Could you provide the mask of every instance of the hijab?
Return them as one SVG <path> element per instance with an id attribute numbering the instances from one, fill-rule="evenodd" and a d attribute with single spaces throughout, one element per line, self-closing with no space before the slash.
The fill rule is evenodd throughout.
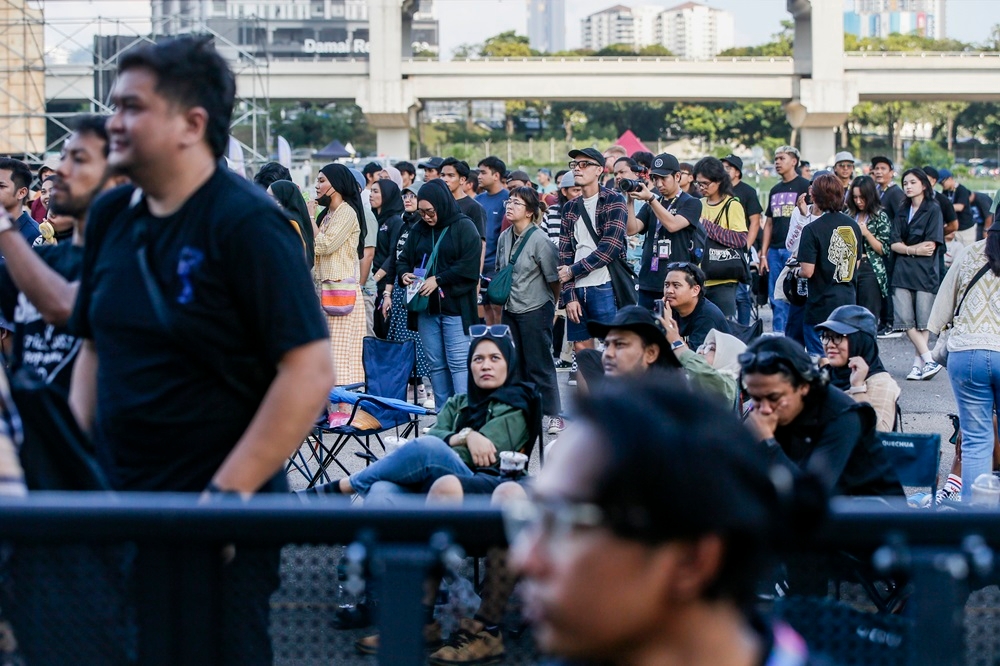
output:
<path id="1" fill-rule="evenodd" d="M 715 344 L 715 354 L 712 366 L 718 372 L 735 380 L 739 380 L 740 366 L 738 358 L 746 349 L 746 344 L 736 337 L 730 334 L 723 333 L 715 329 L 711 329 L 706 336 L 703 347 L 709 344 Z"/>
<path id="2" fill-rule="evenodd" d="M 498 337 L 488 333 L 482 337 L 474 338 L 468 352 L 467 365 L 469 369 L 467 395 L 469 404 L 463 409 L 456 425 L 456 431 L 466 427 L 478 430 L 484 426 L 489 419 L 489 407 L 492 402 L 500 402 L 525 412 L 525 417 L 529 418 L 532 390 L 527 384 L 514 380 L 517 375 L 517 357 L 512 340 L 508 336 Z M 495 389 L 483 389 L 476 385 L 471 370 L 471 363 L 478 347 L 485 341 L 493 342 L 499 349 L 507 364 L 507 375 L 503 385 Z"/>
<path id="3" fill-rule="evenodd" d="M 296 184 L 286 180 L 277 180 L 270 185 L 270 190 L 279 204 L 289 216 L 293 220 L 298 224 L 301 236 L 306 247 L 307 262 L 312 266 L 314 258 L 314 246 L 313 229 L 306 204 L 301 192 Z"/>
<path id="4" fill-rule="evenodd" d="M 418 201 L 428 201 L 433 207 L 437 214 L 437 222 L 434 228 L 442 228 L 450 225 L 464 215 L 447 186 L 441 179 L 434 179 L 421 186 L 418 192 Z"/>
<path id="5" fill-rule="evenodd" d="M 345 202 L 353 209 L 356 214 L 359 226 L 358 257 L 362 258 L 364 254 L 365 230 L 365 217 L 360 193 L 361 189 L 350 169 L 343 165 L 330 163 L 319 170 L 324 175 L 330 183 L 333 189 L 344 198 Z M 329 208 L 324 208 L 319 214 L 317 219 L 322 220 L 328 212 Z"/>
<path id="6" fill-rule="evenodd" d="M 880 359 L 875 338 L 860 331 L 846 335 L 848 342 L 848 358 L 859 356 L 869 365 L 868 377 L 886 371 Z M 845 391 L 850 388 L 850 379 L 851 371 L 849 364 L 841 367 L 835 367 L 829 366 L 831 380 L 831 384 L 840 389 Z"/>
<path id="7" fill-rule="evenodd" d="M 403 183 L 401 173 L 399 170 L 392 166 L 386 166 L 384 169 L 388 175 L 389 180 L 396 184 L 398 188 L 402 189 Z"/>
<path id="8" fill-rule="evenodd" d="M 376 212 L 377 219 L 380 225 L 389 219 L 395 216 L 402 218 L 405 210 L 401 194 L 399 189 L 393 181 L 382 179 L 376 182 L 379 185 L 382 199 L 382 205 Z"/>

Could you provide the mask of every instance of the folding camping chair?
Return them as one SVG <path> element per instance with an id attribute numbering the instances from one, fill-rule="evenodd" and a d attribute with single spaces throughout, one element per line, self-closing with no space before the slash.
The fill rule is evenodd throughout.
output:
<path id="1" fill-rule="evenodd" d="M 346 474 L 351 473 L 338 458 L 348 444 L 355 441 L 362 450 L 356 453 L 370 463 L 379 459 L 371 447 L 371 437 L 385 450 L 382 434 L 389 431 L 402 438 L 410 436 L 419 425 L 419 417 L 435 413 L 417 404 L 406 402 L 407 387 L 416 376 L 416 347 L 414 341 L 390 342 L 367 336 L 363 342 L 363 361 L 366 382 L 334 388 L 330 393 L 331 415 L 324 414 L 306 440 L 304 447 L 291 456 L 286 466 L 286 474 L 294 469 L 307 480 L 309 487 L 331 480 L 327 472 L 330 465 L 335 463 Z M 331 446 L 324 442 L 325 434 L 337 437 Z"/>

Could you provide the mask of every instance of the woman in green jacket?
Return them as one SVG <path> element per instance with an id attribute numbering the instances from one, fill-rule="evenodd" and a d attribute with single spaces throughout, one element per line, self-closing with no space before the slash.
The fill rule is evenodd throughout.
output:
<path id="1" fill-rule="evenodd" d="M 467 393 L 454 395 L 443 406 L 434 425 L 425 436 L 409 442 L 393 453 L 351 476 L 311 489 L 317 494 L 361 494 L 370 505 L 378 497 L 403 493 L 424 493 L 436 479 L 449 474 L 461 477 L 472 477 L 477 470 L 488 469 L 499 470 L 500 453 L 504 451 L 521 451 L 529 441 L 528 420 L 532 395 L 530 386 L 516 380 L 516 354 L 509 330 L 505 325 L 491 326 L 475 325 L 469 328 L 473 340 L 468 357 L 469 377 Z"/>

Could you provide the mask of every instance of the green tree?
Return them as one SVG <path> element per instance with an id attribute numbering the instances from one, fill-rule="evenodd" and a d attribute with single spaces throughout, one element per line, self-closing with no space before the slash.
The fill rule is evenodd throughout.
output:
<path id="1" fill-rule="evenodd" d="M 507 31 L 486 39 L 480 50 L 480 55 L 484 57 L 498 58 L 509 57 L 529 57 L 538 55 L 538 52 L 530 49 L 528 36 L 518 35 L 513 31 Z"/>
<path id="2" fill-rule="evenodd" d="M 772 36 L 772 41 L 761 45 L 748 47 L 736 47 L 722 51 L 719 55 L 729 57 L 791 57 L 793 53 L 794 23 L 785 19 L 781 24 L 782 30 Z"/>
<path id="3" fill-rule="evenodd" d="M 374 131 L 368 126 L 360 107 L 352 104 L 332 104 L 325 107 L 315 107 L 309 104 L 274 104 L 270 110 L 273 133 L 284 137 L 294 147 L 320 148 L 336 138 L 345 143 L 350 140 L 360 152 L 372 150 L 375 145 Z"/>
<path id="4" fill-rule="evenodd" d="M 953 155 L 940 146 L 937 142 L 921 141 L 913 144 L 907 153 L 905 164 L 905 168 L 921 168 L 925 165 L 929 165 L 938 168 L 950 168 L 954 163 L 954 159 Z"/>
<path id="5" fill-rule="evenodd" d="M 639 49 L 638 54 L 640 56 L 646 56 L 651 57 L 655 56 L 670 57 L 674 55 L 668 48 L 660 44 L 654 44 L 646 46 Z"/>

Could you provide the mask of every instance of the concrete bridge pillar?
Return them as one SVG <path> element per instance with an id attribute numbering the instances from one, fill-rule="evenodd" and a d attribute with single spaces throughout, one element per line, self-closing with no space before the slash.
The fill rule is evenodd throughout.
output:
<path id="1" fill-rule="evenodd" d="M 795 72 L 798 77 L 794 98 L 784 106 L 790 125 L 799 130 L 802 157 L 816 165 L 832 165 L 832 159 L 836 151 L 836 133 L 859 100 L 856 84 L 847 80 L 844 70 L 843 27 L 843 5 L 841 0 L 787 0 L 788 10 L 795 20 L 794 54 Z"/>
<path id="2" fill-rule="evenodd" d="M 369 0 L 369 27 L 370 31 L 369 76 L 356 101 L 377 133 L 377 151 L 379 155 L 401 159 L 410 158 L 410 110 L 417 102 L 411 84 L 403 79 L 401 72 L 404 49 L 404 12 L 413 13 L 415 3 L 411 0 Z"/>

